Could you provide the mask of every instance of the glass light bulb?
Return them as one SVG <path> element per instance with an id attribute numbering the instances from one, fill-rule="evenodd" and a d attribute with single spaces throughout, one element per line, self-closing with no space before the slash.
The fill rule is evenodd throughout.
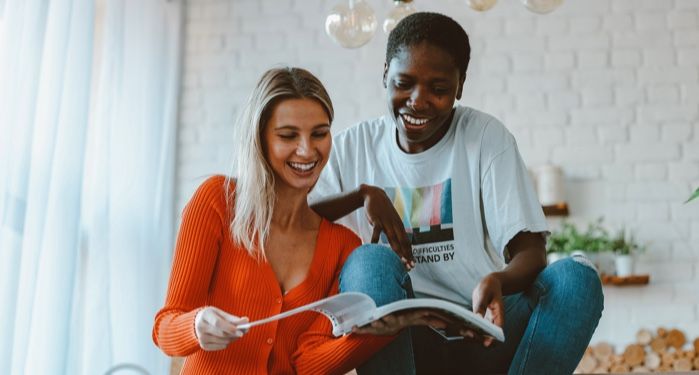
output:
<path id="1" fill-rule="evenodd" d="M 327 35 L 335 42 L 341 46 L 347 48 L 357 48 L 367 43 L 373 36 L 377 27 L 377 21 L 374 11 L 369 4 L 362 0 L 349 0 L 349 2 L 336 5 L 326 19 L 325 28 Z"/>
<path id="2" fill-rule="evenodd" d="M 389 34 L 401 20 L 407 16 L 416 12 L 416 8 L 413 6 L 412 1 L 398 0 L 394 0 L 394 6 L 388 14 L 383 24 L 383 31 L 387 34 Z"/>
<path id="3" fill-rule="evenodd" d="M 473 9 L 477 11 L 486 11 L 490 9 L 495 5 L 496 1 L 497 0 L 466 0 L 466 4 Z"/>
<path id="4" fill-rule="evenodd" d="M 562 4 L 563 0 L 521 0 L 525 7 L 531 11 L 536 13 L 543 14 L 549 13 L 557 8 Z"/>

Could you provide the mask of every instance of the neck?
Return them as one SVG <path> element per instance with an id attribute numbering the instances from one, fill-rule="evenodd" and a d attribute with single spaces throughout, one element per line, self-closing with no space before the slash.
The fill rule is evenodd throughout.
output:
<path id="1" fill-rule="evenodd" d="M 310 208 L 307 201 L 308 192 L 290 188 L 277 186 L 275 194 L 276 198 L 272 218 L 272 224 L 281 229 L 289 229 L 303 227 L 307 226 L 309 222 L 311 222 L 310 218 L 317 216 Z"/>

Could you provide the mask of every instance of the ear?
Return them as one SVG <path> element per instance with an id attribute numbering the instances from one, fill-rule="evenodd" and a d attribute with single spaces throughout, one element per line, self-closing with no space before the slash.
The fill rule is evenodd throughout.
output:
<path id="1" fill-rule="evenodd" d="M 386 63 L 384 63 L 383 80 L 383 87 L 386 88 L 387 88 L 387 82 L 388 64 Z"/>
<path id="2" fill-rule="evenodd" d="M 466 76 L 465 75 L 461 78 L 460 79 L 459 85 L 456 94 L 456 100 L 460 100 L 462 95 L 463 89 L 464 84 Z"/>

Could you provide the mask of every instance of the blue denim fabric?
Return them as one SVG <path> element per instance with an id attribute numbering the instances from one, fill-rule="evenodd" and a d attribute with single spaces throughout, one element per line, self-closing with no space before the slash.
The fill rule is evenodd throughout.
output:
<path id="1" fill-rule="evenodd" d="M 409 292 L 412 293 L 409 276 L 398 256 L 388 247 L 372 244 L 365 244 L 354 250 L 345 263 L 341 272 L 339 282 L 340 292 L 356 291 L 365 293 L 373 298 L 377 306 L 381 306 L 391 302 L 407 298 Z M 357 368 L 358 375 L 373 374 L 415 374 L 415 366 L 412 353 L 410 330 L 403 330 L 398 337 L 364 364 Z"/>
<path id="2" fill-rule="evenodd" d="M 474 373 L 543 374 L 571 374 L 579 362 L 600 319 L 603 307 L 603 298 L 600 280 L 595 270 L 581 258 L 567 258 L 550 265 L 541 272 L 530 288 L 523 292 L 505 297 L 505 343 L 495 343 L 487 349 L 479 343 L 465 340 L 448 342 L 426 327 L 416 327 L 411 330 L 414 357 L 406 353 L 404 344 L 395 344 L 403 350 L 388 350 L 377 353 L 367 364 L 370 371 L 360 374 L 413 373 L 409 367 L 414 361 L 417 374 L 465 374 Z M 370 277 L 354 278 L 362 272 L 344 274 L 345 283 L 351 278 L 354 290 L 366 288 L 376 294 L 387 293 L 382 287 L 383 282 L 375 284 Z M 362 262 L 361 268 L 374 270 L 379 268 L 367 264 L 378 259 L 374 257 L 369 257 Z M 391 372 L 394 367 L 400 365 L 401 369 Z M 352 263 L 359 262 L 353 258 Z M 371 284 L 365 287 L 360 284 Z M 362 257 L 360 252 L 356 258 Z"/>
<path id="3" fill-rule="evenodd" d="M 571 374 L 581 359 L 602 315 L 603 305 L 603 293 L 599 275 L 586 258 L 578 257 L 571 257 L 551 264 L 538 276 L 523 304 L 526 308 L 513 303 L 512 319 L 527 322 L 526 329 L 518 347 L 509 370 L 509 374 Z M 526 310 L 531 311 L 527 319 Z"/>

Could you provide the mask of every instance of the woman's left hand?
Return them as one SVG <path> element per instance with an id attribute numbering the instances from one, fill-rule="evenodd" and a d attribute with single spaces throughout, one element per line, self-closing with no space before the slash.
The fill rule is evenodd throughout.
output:
<path id="1" fill-rule="evenodd" d="M 493 274 L 489 274 L 482 279 L 476 287 L 472 294 L 473 312 L 486 317 L 486 312 L 490 313 L 487 316 L 491 322 L 502 328 L 504 325 L 504 306 L 502 292 L 502 285 L 498 278 Z M 483 345 L 487 347 L 492 343 L 494 339 L 487 336 L 483 338 Z M 477 337 L 474 331 L 466 330 L 460 334 L 469 337 Z"/>
<path id="2" fill-rule="evenodd" d="M 445 321 L 435 316 L 430 310 L 411 310 L 406 312 L 390 314 L 367 325 L 362 327 L 354 327 L 352 330 L 353 333 L 362 334 L 385 335 L 396 335 L 403 329 L 410 326 L 415 326 L 422 325 L 431 326 L 435 328 L 446 328 L 447 324 Z"/>

